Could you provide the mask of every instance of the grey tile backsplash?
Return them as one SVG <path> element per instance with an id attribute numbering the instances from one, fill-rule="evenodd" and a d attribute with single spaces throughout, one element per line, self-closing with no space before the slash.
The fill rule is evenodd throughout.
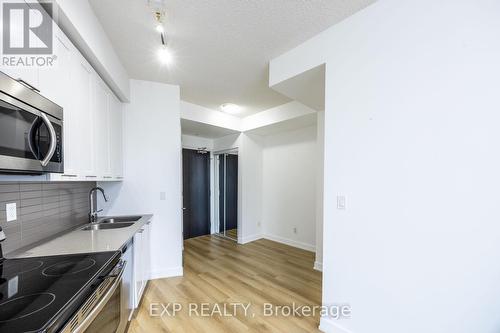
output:
<path id="1" fill-rule="evenodd" d="M 87 221 L 89 209 L 88 194 L 91 188 L 97 185 L 93 182 L 0 182 L 0 225 L 3 229 L 7 238 L 2 244 L 4 253 L 8 253 L 46 238 Z M 17 206 L 17 220 L 6 223 L 6 204 L 15 202 Z"/>

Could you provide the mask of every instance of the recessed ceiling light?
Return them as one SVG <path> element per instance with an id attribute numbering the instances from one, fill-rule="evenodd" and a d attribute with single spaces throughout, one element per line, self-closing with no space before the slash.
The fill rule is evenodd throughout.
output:
<path id="1" fill-rule="evenodd" d="M 167 46 L 161 46 L 159 50 L 158 51 L 158 56 L 160 60 L 163 64 L 168 65 L 173 61 L 173 57 L 171 52 L 170 51 Z"/>
<path id="2" fill-rule="evenodd" d="M 225 103 L 220 106 L 221 110 L 222 111 L 229 114 L 237 114 L 241 112 L 241 107 L 238 105 L 231 103 Z"/>

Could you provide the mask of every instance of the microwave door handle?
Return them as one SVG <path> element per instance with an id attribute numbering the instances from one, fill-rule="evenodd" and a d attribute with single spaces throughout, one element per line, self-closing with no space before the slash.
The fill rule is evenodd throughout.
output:
<path id="1" fill-rule="evenodd" d="M 30 150 L 34 157 L 38 160 L 39 158 L 38 149 L 36 146 L 36 139 L 35 137 L 38 130 L 40 126 L 40 122 L 39 118 L 36 118 L 34 122 L 32 124 L 29 131 L 28 136 L 28 146 Z"/>
<path id="2" fill-rule="evenodd" d="M 40 113 L 41 117 L 47 128 L 49 130 L 50 142 L 49 150 L 45 158 L 41 161 L 40 162 L 43 167 L 47 166 L 54 154 L 56 149 L 57 141 L 56 133 L 54 128 L 52 124 L 44 112 Z"/>

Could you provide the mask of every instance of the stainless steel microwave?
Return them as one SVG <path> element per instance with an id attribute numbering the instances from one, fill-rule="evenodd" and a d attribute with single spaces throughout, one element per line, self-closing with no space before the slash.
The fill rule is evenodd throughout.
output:
<path id="1" fill-rule="evenodd" d="M 36 89 L 20 79 L 16 80 L 0 71 L 0 173 L 41 174 L 50 172 L 59 173 L 64 173 L 63 144 L 63 109 L 38 93 Z"/>

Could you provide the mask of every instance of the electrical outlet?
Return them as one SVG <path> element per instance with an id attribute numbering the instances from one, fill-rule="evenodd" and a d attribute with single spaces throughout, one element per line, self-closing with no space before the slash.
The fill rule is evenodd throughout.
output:
<path id="1" fill-rule="evenodd" d="M 7 222 L 13 221 L 17 220 L 17 210 L 16 203 L 10 203 L 6 204 L 6 218 Z"/>
<path id="2" fill-rule="evenodd" d="M 346 197 L 344 195 L 341 195 L 337 196 L 337 209 L 341 210 L 345 210 L 346 208 Z"/>

